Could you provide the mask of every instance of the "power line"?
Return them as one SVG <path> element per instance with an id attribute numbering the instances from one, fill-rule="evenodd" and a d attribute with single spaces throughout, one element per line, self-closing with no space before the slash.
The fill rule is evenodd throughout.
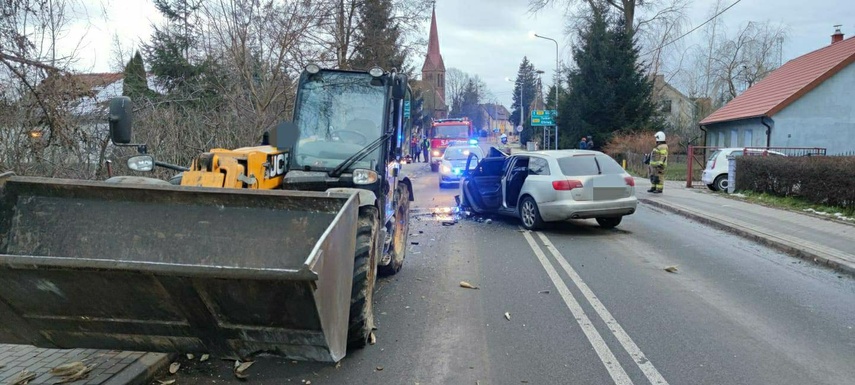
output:
<path id="1" fill-rule="evenodd" d="M 680 36 L 673 40 L 645 53 L 641 56 L 645 56 L 663 48 L 679 40 L 698 29 L 708 23 L 712 21 L 729 9 L 737 4 L 742 0 L 736 0 L 734 3 L 720 11 L 709 19 Z"/>

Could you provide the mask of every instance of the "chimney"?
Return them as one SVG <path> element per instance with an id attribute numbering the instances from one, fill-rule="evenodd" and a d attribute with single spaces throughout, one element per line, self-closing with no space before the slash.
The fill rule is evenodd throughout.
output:
<path id="1" fill-rule="evenodd" d="M 840 29 L 841 25 L 835 25 L 834 27 L 836 28 L 835 32 L 831 37 L 831 43 L 833 44 L 839 42 L 843 40 L 844 36 Z"/>

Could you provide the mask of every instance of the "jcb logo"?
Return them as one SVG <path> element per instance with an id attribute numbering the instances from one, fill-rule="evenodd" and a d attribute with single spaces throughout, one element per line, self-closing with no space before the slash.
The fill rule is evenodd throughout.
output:
<path id="1" fill-rule="evenodd" d="M 270 178 L 276 177 L 285 174 L 286 170 L 287 160 L 287 154 L 279 154 L 275 155 L 272 155 L 268 158 L 269 166 L 267 170 L 267 177 Z"/>

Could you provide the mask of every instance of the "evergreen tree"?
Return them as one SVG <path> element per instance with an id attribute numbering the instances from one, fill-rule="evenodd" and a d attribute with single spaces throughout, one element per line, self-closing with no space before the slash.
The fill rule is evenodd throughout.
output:
<path id="1" fill-rule="evenodd" d="M 606 143 L 618 131 L 631 132 L 656 128 L 655 109 L 651 99 L 652 82 L 645 74 L 644 67 L 638 64 L 639 52 L 631 36 L 624 27 L 622 19 L 612 25 L 606 7 L 595 7 L 590 14 L 579 32 L 580 42 L 574 52 L 576 67 L 568 73 L 569 90 L 566 96 L 562 96 L 559 107 L 559 122 L 562 132 L 562 147 L 575 148 L 582 136 L 593 135 L 596 143 Z"/>
<path id="2" fill-rule="evenodd" d="M 143 58 L 138 50 L 127 64 L 124 70 L 123 91 L 123 95 L 129 97 L 133 100 L 138 100 L 145 97 L 149 97 L 151 92 L 148 88 L 147 79 Z"/>
<path id="3" fill-rule="evenodd" d="M 144 46 L 144 51 L 149 61 L 152 73 L 162 80 L 167 90 L 172 91 L 191 84 L 203 75 L 205 68 L 205 61 L 191 58 L 191 50 L 197 40 L 198 33 L 194 26 L 195 15 L 199 8 L 200 0 L 154 0 L 155 6 L 167 20 L 167 25 L 160 27 L 156 27 L 149 43 Z"/>
<path id="4" fill-rule="evenodd" d="M 477 79 L 470 78 L 467 83 L 462 96 L 461 105 L 461 115 L 466 117 L 472 122 L 474 126 L 480 129 L 483 124 L 483 117 L 481 113 L 480 104 L 479 86 Z"/>
<path id="5" fill-rule="evenodd" d="M 531 111 L 530 107 L 536 96 L 536 86 L 537 80 L 536 71 L 533 65 L 528 60 L 525 56 L 520 65 L 516 79 L 513 95 L 512 112 L 509 120 L 513 123 L 514 127 L 522 125 L 524 129 L 520 135 L 520 139 L 523 144 L 531 137 L 530 117 Z M 522 109 L 522 122 L 520 122 L 520 112 Z M 522 90 L 522 101 L 520 98 L 520 90 Z"/>
<path id="6" fill-rule="evenodd" d="M 393 7 L 391 0 L 364 0 L 359 7 L 361 21 L 355 41 L 355 54 L 351 64 L 353 68 L 366 70 L 378 65 L 388 71 L 395 67 L 400 73 L 408 73 L 412 72 L 410 68 L 403 68 L 406 60 L 406 52 L 401 45 L 402 40 L 400 26 L 394 22 L 392 15 Z"/>

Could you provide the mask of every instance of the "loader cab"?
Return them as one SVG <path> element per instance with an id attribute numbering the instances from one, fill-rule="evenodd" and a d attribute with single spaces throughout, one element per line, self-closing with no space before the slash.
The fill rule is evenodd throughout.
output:
<path id="1" fill-rule="evenodd" d="M 386 72 L 377 67 L 369 71 L 352 71 L 325 69 L 310 65 L 302 74 L 299 81 L 293 119 L 297 134 L 294 143 L 275 145 L 288 147 L 292 150 L 284 183 L 286 189 L 318 190 L 322 188 L 343 188 L 356 187 L 374 191 L 377 196 L 387 195 L 389 188 L 388 177 L 397 177 L 399 160 L 409 122 L 403 110 L 412 96 L 405 75 Z"/>

